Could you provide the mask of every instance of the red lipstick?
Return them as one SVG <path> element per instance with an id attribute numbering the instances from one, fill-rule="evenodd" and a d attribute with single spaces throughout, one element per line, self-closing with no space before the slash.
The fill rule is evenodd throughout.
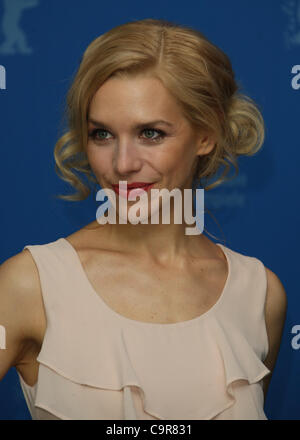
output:
<path id="1" fill-rule="evenodd" d="M 148 182 L 132 182 L 134 183 L 127 184 L 128 189 L 129 188 L 142 187 L 147 186 L 151 184 L 151 181 L 150 183 Z"/>
<path id="2" fill-rule="evenodd" d="M 134 195 L 139 195 L 143 193 L 143 191 L 148 191 L 153 187 L 154 183 L 144 182 L 132 182 L 134 183 L 127 184 L 127 188 L 126 190 L 126 185 L 112 184 L 112 186 L 114 190 L 119 196 L 124 197 L 128 199 L 129 194 L 131 193 Z"/>

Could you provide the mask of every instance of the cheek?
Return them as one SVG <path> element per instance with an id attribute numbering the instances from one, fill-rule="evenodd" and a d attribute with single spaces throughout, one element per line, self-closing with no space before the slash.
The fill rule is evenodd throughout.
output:
<path id="1" fill-rule="evenodd" d="M 90 165 L 94 172 L 100 174 L 98 173 L 103 174 L 104 171 L 109 169 L 111 165 L 111 156 L 108 152 L 108 151 L 105 152 L 104 150 L 96 149 L 92 147 L 88 147 L 87 150 L 87 157 Z"/>
<path id="2" fill-rule="evenodd" d="M 186 185 L 189 179 L 192 174 L 192 168 L 195 160 L 195 156 L 191 148 L 191 144 L 187 143 L 183 145 L 181 143 L 180 147 L 176 148 L 169 154 L 169 158 L 166 162 L 167 167 L 165 172 L 170 174 L 172 177 L 173 184 L 176 184 L 177 187 L 181 187 L 181 185 Z"/>
<path id="3" fill-rule="evenodd" d="M 190 168 L 194 160 L 194 157 L 192 153 L 190 144 L 179 145 L 173 145 L 173 148 L 171 148 L 162 155 L 160 155 L 159 161 L 160 165 L 160 169 L 166 172 L 170 172 L 174 171 L 181 175 L 186 173 Z"/>

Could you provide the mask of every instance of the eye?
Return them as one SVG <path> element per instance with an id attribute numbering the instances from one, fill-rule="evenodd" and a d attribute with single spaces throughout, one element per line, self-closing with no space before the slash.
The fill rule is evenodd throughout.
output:
<path id="1" fill-rule="evenodd" d="M 148 140 L 156 142 L 161 140 L 165 137 L 165 133 L 161 130 L 157 130 L 152 128 L 146 128 L 142 131 L 147 132 L 154 132 L 158 133 L 158 136 L 154 138 L 149 138 L 147 137 Z"/>
<path id="2" fill-rule="evenodd" d="M 107 139 L 102 137 L 98 138 L 97 135 L 98 132 L 105 132 L 109 133 L 105 130 L 103 129 L 95 129 L 90 132 L 89 133 L 89 138 L 91 138 L 95 141 L 106 141 Z"/>
<path id="3" fill-rule="evenodd" d="M 154 132 L 158 133 L 158 136 L 154 137 L 148 137 L 146 134 L 146 138 L 143 138 L 143 140 L 153 142 L 157 142 L 163 139 L 166 135 L 164 131 L 156 129 L 149 127 L 142 129 L 142 132 L 145 132 L 149 134 L 149 132 Z M 96 142 L 99 143 L 103 143 L 107 142 L 110 138 L 102 137 L 98 137 L 97 135 L 99 132 L 105 135 L 105 133 L 110 133 L 106 130 L 97 128 L 99 129 L 95 129 L 90 132 L 89 131 L 88 137 L 92 139 Z"/>

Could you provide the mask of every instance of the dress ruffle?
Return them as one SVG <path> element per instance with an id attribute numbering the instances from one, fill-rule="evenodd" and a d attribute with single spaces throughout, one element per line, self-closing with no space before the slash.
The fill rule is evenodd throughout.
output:
<path id="1" fill-rule="evenodd" d="M 89 316 L 90 326 L 83 332 L 87 340 L 81 340 L 78 332 L 78 346 L 74 347 L 74 336 L 71 328 L 60 329 L 48 326 L 41 351 L 37 359 L 40 364 L 34 405 L 45 410 L 62 419 L 139 419 L 139 404 L 146 418 L 171 420 L 196 419 L 213 419 L 234 404 L 236 400 L 234 389 L 235 384 L 249 388 L 249 406 L 251 402 L 250 383 L 261 387 L 261 381 L 270 371 L 261 360 L 263 354 L 256 352 L 239 329 L 234 323 L 209 315 L 182 330 L 181 327 L 141 326 L 138 332 L 135 326 L 115 326 L 112 321 L 102 322 L 98 329 L 94 327 L 96 321 Z M 85 324 L 81 321 L 78 328 Z"/>
<path id="2" fill-rule="evenodd" d="M 46 245 L 28 247 L 36 260 L 40 277 L 47 322 L 47 326 L 41 350 L 37 358 L 39 365 L 38 380 L 33 392 L 28 393 L 36 411 L 32 411 L 40 420 L 49 413 L 49 418 L 114 420 L 131 419 L 199 420 L 218 419 L 266 419 L 263 409 L 262 379 L 271 372 L 263 363 L 268 349 L 268 342 L 264 318 L 264 307 L 267 283 L 264 265 L 253 257 L 244 256 L 224 247 L 228 261 L 229 273 L 223 292 L 217 303 L 206 313 L 192 320 L 173 324 L 154 324 L 130 320 L 110 309 L 96 293 L 88 281 L 75 251 L 66 240 L 61 239 Z"/>

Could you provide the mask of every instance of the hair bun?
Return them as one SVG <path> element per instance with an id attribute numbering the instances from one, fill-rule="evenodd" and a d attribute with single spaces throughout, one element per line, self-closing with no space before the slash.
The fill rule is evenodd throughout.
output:
<path id="1" fill-rule="evenodd" d="M 227 110 L 228 132 L 228 146 L 236 156 L 245 155 L 249 156 L 255 154 L 261 147 L 264 141 L 265 135 L 265 130 L 264 121 L 260 111 L 259 111 L 258 107 L 251 98 L 241 93 L 235 93 L 232 97 Z"/>

